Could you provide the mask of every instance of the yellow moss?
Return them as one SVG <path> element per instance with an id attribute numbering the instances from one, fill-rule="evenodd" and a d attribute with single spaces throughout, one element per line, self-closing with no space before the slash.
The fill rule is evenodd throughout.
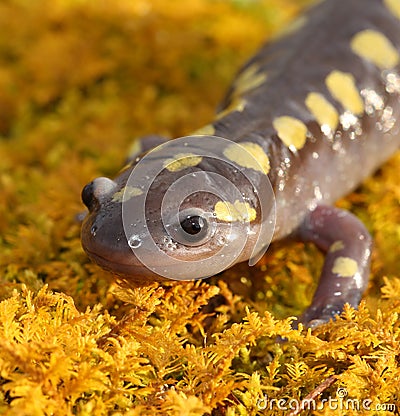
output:
<path id="1" fill-rule="evenodd" d="M 359 190 L 338 204 L 355 212 L 373 233 L 375 241 L 370 289 L 358 311 L 347 307 L 338 319 L 312 332 L 291 329 L 291 319 L 276 319 L 299 314 L 310 301 L 323 260 L 314 246 L 295 243 L 275 245 L 252 270 L 245 263 L 205 282 L 173 282 L 136 287 L 115 279 L 88 261 L 80 246 L 80 225 L 75 216 L 84 209 L 78 197 L 84 184 L 98 175 L 114 175 L 122 165 L 132 137 L 151 132 L 179 136 L 208 123 L 227 83 L 247 56 L 305 2 L 290 0 L 265 0 L 258 2 L 196 0 L 192 2 L 157 0 L 98 2 L 86 0 L 12 0 L 0 3 L 0 26 L 5 34 L 0 40 L 0 376 L 0 413 L 12 415 L 93 415 L 202 414 L 206 412 L 233 414 L 263 414 L 264 399 L 303 399 L 334 374 L 336 382 L 324 390 L 324 397 L 335 397 L 342 386 L 353 400 L 371 399 L 374 405 L 394 402 L 399 395 L 400 314 L 400 266 L 399 153 Z"/>

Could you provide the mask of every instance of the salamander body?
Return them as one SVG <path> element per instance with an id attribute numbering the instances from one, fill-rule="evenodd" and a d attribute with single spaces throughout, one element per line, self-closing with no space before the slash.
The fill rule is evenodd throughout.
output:
<path id="1" fill-rule="evenodd" d="M 157 135 L 141 140 L 142 152 L 115 179 L 97 178 L 83 189 L 82 198 L 89 210 L 82 229 L 82 244 L 89 256 L 102 267 L 133 280 L 146 281 L 163 278 L 154 266 L 163 262 L 164 257 L 158 253 L 174 252 L 174 258 L 184 262 L 183 271 L 189 277 L 207 277 L 218 271 L 218 257 L 212 255 L 222 245 L 228 249 L 246 237 L 240 252 L 229 265 L 252 257 L 259 248 L 274 240 L 290 237 L 313 242 L 326 253 L 321 279 L 312 303 L 301 318 L 306 324 L 315 325 L 324 322 L 341 311 L 346 301 L 356 308 L 367 285 L 372 239 L 362 223 L 351 214 L 331 206 L 335 201 L 352 190 L 400 147 L 400 0 L 327 0 L 320 2 L 294 23 L 286 33 L 264 46 L 240 70 L 213 121 L 194 133 L 191 141 L 202 141 L 200 135 L 207 135 L 206 143 L 212 143 L 209 135 L 228 139 L 218 144 L 223 164 L 195 151 L 174 153 L 173 146 L 163 153 L 163 145 L 144 156 L 150 148 L 163 142 Z M 193 175 L 193 193 L 181 201 L 178 216 L 169 222 L 160 221 L 163 197 L 177 180 L 189 174 Z M 135 198 L 143 194 L 144 187 L 128 181 L 141 160 L 161 172 L 147 189 L 143 217 L 132 217 L 128 225 L 122 223 L 124 204 L 129 200 L 131 212 L 141 211 L 143 202 L 135 204 Z M 275 196 L 274 215 L 275 227 L 263 241 L 262 198 L 266 177 Z M 225 188 L 210 172 L 229 179 L 244 199 L 240 201 L 228 195 L 217 197 L 209 189 Z M 148 250 L 145 262 L 134 252 L 150 235 L 159 252 Z M 203 183 L 208 185 L 206 192 L 202 191 Z M 244 221 L 248 231 L 242 234 Z M 244 153 L 255 159 L 252 163 Z"/>

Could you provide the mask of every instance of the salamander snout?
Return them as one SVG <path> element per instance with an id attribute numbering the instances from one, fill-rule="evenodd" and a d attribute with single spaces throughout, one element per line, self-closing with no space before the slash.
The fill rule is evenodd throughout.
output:
<path id="1" fill-rule="evenodd" d="M 91 211 L 97 206 L 103 202 L 110 194 L 114 192 L 117 186 L 116 182 L 108 178 L 104 177 L 99 177 L 94 180 L 86 185 L 83 189 L 81 195 L 82 200 L 86 207 Z"/>

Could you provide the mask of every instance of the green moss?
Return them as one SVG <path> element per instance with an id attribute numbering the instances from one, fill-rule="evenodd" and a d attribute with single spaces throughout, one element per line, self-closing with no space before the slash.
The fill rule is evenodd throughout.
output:
<path id="1" fill-rule="evenodd" d="M 358 312 L 347 308 L 341 317 L 311 333 L 290 329 L 290 320 L 277 320 L 298 314 L 308 303 L 323 260 L 314 246 L 296 243 L 275 245 L 257 266 L 240 265 L 205 282 L 174 283 L 137 288 L 117 284 L 112 276 L 88 261 L 81 248 L 77 215 L 84 209 L 80 201 L 80 189 L 93 177 L 117 173 L 133 138 L 151 132 L 180 137 L 208 122 L 237 68 L 262 42 L 288 20 L 306 2 L 275 0 L 257 2 L 196 0 L 190 2 L 163 0 L 93 2 L 86 0 L 38 0 L 34 2 L 11 0 L 0 3 L 0 26 L 4 35 L 0 40 L 0 298 L 0 412 L 14 415 L 100 415 L 111 414 L 226 415 L 269 414 L 262 406 L 274 399 L 302 399 L 321 390 L 323 398 L 336 398 L 341 387 L 355 400 L 371 399 L 372 405 L 397 402 L 399 395 L 399 352 L 400 264 L 399 155 L 394 156 L 371 180 L 338 204 L 353 211 L 367 224 L 375 239 L 370 287 Z M 288 414 L 276 408 L 273 414 Z M 327 409 L 312 413 L 327 414 Z"/>

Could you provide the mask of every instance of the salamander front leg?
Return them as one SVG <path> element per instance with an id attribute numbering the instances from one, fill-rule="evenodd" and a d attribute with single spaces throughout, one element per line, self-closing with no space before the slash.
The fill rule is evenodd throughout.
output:
<path id="1" fill-rule="evenodd" d="M 352 214 L 334 207 L 324 206 L 318 206 L 309 213 L 299 231 L 300 240 L 313 242 L 322 250 L 326 252 L 326 256 L 319 284 L 315 293 L 311 304 L 298 320 L 309 327 L 315 327 L 328 321 L 336 315 L 341 313 L 345 304 L 349 303 L 352 307 L 357 307 L 368 284 L 371 249 L 371 237 L 362 222 Z"/>

